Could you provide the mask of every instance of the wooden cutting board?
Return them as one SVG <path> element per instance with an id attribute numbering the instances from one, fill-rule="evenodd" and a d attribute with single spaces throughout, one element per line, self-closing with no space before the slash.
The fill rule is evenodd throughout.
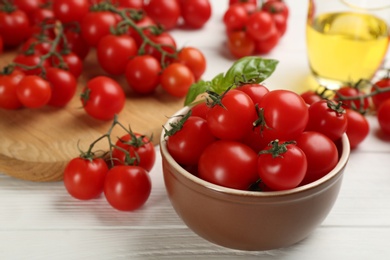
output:
<path id="1" fill-rule="evenodd" d="M 72 101 L 65 108 L 55 108 L 47 106 L 39 109 L 30 109 L 24 108 L 17 110 L 8 110 L 0 109 L 0 173 L 30 181 L 46 182 L 62 180 L 63 171 L 69 160 L 79 155 L 78 142 L 82 150 L 87 150 L 90 143 L 108 131 L 113 121 L 102 121 L 91 118 L 85 112 L 81 106 L 79 95 L 83 87 L 88 80 L 98 75 L 107 75 L 99 66 L 96 60 L 95 52 L 91 51 L 84 62 L 84 71 L 78 81 L 78 90 Z M 133 131 L 149 136 L 153 135 L 153 143 L 157 144 L 163 125 L 169 116 L 182 107 L 184 100 L 172 97 L 159 88 L 153 96 L 137 96 L 129 90 L 124 77 L 114 77 L 124 88 L 127 95 L 126 108 L 118 115 L 118 119 L 123 125 L 130 126 Z M 0 68 L 9 63 L 15 56 L 14 52 L 0 54 Z M 123 129 L 115 127 L 113 133 L 113 139 L 126 133 Z M 99 143 L 96 147 L 104 150 L 108 149 L 107 141 Z"/>

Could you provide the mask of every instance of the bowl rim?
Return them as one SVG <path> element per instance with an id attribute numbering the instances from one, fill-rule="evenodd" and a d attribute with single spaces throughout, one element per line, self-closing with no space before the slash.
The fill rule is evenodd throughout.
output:
<path id="1" fill-rule="evenodd" d="M 200 186 L 222 193 L 238 196 L 257 197 L 277 197 L 301 193 L 310 190 L 314 189 L 334 178 L 341 172 L 348 162 L 350 154 L 350 145 L 346 133 L 344 133 L 341 139 L 341 154 L 339 154 L 339 160 L 335 167 L 327 174 L 321 178 L 313 182 L 291 189 L 279 191 L 254 191 L 240 190 L 226 187 L 206 181 L 185 170 L 180 164 L 176 162 L 170 154 L 167 148 L 166 143 L 167 138 L 164 135 L 165 130 L 163 130 L 160 137 L 160 149 L 162 154 L 168 162 L 171 165 L 184 177 Z M 167 130 L 171 129 L 170 124 L 177 121 L 180 118 L 179 115 L 184 115 L 190 107 L 189 106 L 185 106 L 173 114 L 162 127 Z"/>

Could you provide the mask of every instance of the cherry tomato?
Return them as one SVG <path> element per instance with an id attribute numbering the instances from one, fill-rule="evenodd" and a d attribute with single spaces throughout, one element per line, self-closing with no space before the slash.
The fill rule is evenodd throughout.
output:
<path id="1" fill-rule="evenodd" d="M 264 95 L 268 93 L 269 91 L 269 89 L 263 85 L 259 84 L 253 84 L 247 83 L 249 84 L 245 84 L 238 87 L 235 89 L 242 91 L 248 95 L 252 100 L 254 104 L 259 104 Z"/>
<path id="2" fill-rule="evenodd" d="M 28 55 L 21 53 L 19 53 L 13 60 L 16 65 L 15 67 L 19 70 L 23 71 L 26 75 L 38 75 L 42 72 L 41 68 L 40 68 L 36 66 L 40 64 L 41 60 L 41 59 L 39 54 L 32 54 Z M 45 59 L 42 64 L 47 69 L 50 65 L 49 60 Z M 37 68 L 31 69 L 27 69 L 23 66 L 31 67 L 35 67 Z"/>
<path id="3" fill-rule="evenodd" d="M 272 15 L 275 25 L 276 28 L 280 37 L 284 35 L 287 30 L 287 18 L 281 13 L 274 13 L 276 14 L 272 14 Z"/>
<path id="4" fill-rule="evenodd" d="M 43 23 L 50 24 L 54 24 L 55 22 L 55 16 L 53 10 L 49 8 L 39 8 L 37 9 L 36 9 L 29 15 L 30 19 L 31 25 L 40 27 L 39 26 Z"/>
<path id="5" fill-rule="evenodd" d="M 125 104 L 125 94 L 123 90 L 119 84 L 111 78 L 104 76 L 98 76 L 88 81 L 82 92 L 81 99 L 84 108 L 87 113 L 94 118 L 101 120 L 110 120 L 114 118 L 115 114 L 120 113 L 123 108 Z"/>
<path id="6" fill-rule="evenodd" d="M 207 120 L 211 132 L 218 138 L 232 140 L 240 140 L 252 130 L 253 124 L 257 117 L 255 107 L 250 97 L 243 92 L 235 89 L 232 89 L 222 96 L 221 102 L 223 106 L 216 104 L 211 108 L 207 115 Z"/>
<path id="7" fill-rule="evenodd" d="M 77 81 L 73 74 L 68 71 L 58 68 L 53 67 L 46 70 L 46 80 L 50 83 L 51 87 L 51 93 L 52 91 L 51 97 L 48 103 L 49 105 L 58 107 L 62 107 L 68 104 L 75 94 L 77 87 Z"/>
<path id="8" fill-rule="evenodd" d="M 125 35 L 114 35 L 110 34 L 101 38 L 97 46 L 97 58 L 100 65 L 107 73 L 114 75 L 120 75 L 124 73 L 128 62 L 133 56 L 137 55 L 137 46 L 135 40 L 131 36 Z"/>
<path id="9" fill-rule="evenodd" d="M 93 159 L 91 160 L 78 157 L 71 160 L 67 165 L 64 171 L 63 180 L 65 187 L 69 194 L 75 198 L 82 200 L 87 200 L 95 198 L 102 194 L 104 186 L 105 178 L 108 171 L 108 168 L 104 160 L 100 158 Z"/>
<path id="10" fill-rule="evenodd" d="M 0 35 L 2 36 L 4 47 L 13 47 L 17 46 L 30 37 L 30 27 L 28 18 L 25 12 L 21 10 L 16 9 L 16 10 L 8 12 L 0 11 Z"/>
<path id="11" fill-rule="evenodd" d="M 176 49 L 176 43 L 173 37 L 170 33 L 166 32 L 161 32 L 163 33 L 155 34 L 147 33 L 149 40 L 156 44 L 159 44 L 164 51 L 171 54 L 175 53 Z M 162 60 L 162 53 L 156 49 L 156 48 L 149 44 L 145 46 L 145 54 L 148 54 L 153 56 L 158 60 L 162 62 L 166 62 L 170 59 L 166 57 Z"/>
<path id="12" fill-rule="evenodd" d="M 198 169 L 198 176 L 202 179 L 218 185 L 230 188 L 242 190 L 247 190 L 252 184 L 258 180 L 257 167 L 257 154 L 250 148 L 241 142 L 225 140 L 218 140 L 209 145 L 202 154 L 199 160 Z"/>
<path id="13" fill-rule="evenodd" d="M 198 29 L 204 26 L 210 18 L 211 17 L 212 9 L 209 0 L 181 0 L 180 3 L 180 7 L 181 15 L 184 21 L 185 25 L 191 28 Z"/>
<path id="14" fill-rule="evenodd" d="M 167 140 L 167 148 L 169 152 L 176 162 L 182 165 L 186 165 L 188 166 L 197 164 L 202 153 L 206 147 L 216 140 L 216 139 L 211 133 L 208 127 L 207 122 L 205 119 L 195 116 L 190 116 L 182 125 L 180 130 L 171 134 Z"/>
<path id="15" fill-rule="evenodd" d="M 80 22 L 87 13 L 88 13 L 89 9 L 89 5 L 88 0 L 56 0 L 52 2 L 52 7 L 55 17 L 63 23 L 78 22 Z"/>
<path id="16" fill-rule="evenodd" d="M 310 105 L 315 102 L 324 99 L 320 96 L 322 95 L 317 94 L 317 92 L 312 90 L 308 90 L 304 92 L 300 94 L 300 95 L 308 105 Z"/>
<path id="17" fill-rule="evenodd" d="M 125 73 L 126 80 L 130 88 L 139 94 L 150 94 L 156 89 L 160 82 L 160 74 L 162 70 L 160 63 L 156 58 L 150 55 L 141 55 L 135 57 L 131 59 L 126 66 Z"/>
<path id="18" fill-rule="evenodd" d="M 335 143 L 326 136 L 318 132 L 308 131 L 303 133 L 296 141 L 299 148 L 305 153 L 307 160 L 307 171 L 303 180 L 300 185 L 304 185 L 320 179 L 328 173 L 335 167 L 338 162 L 338 151 Z"/>
<path id="19" fill-rule="evenodd" d="M 187 93 L 191 85 L 195 82 L 195 78 L 191 70 L 186 66 L 180 63 L 172 63 L 165 68 L 162 72 L 160 80 L 161 87 L 168 93 L 173 96 L 178 97 L 184 97 Z"/>
<path id="20" fill-rule="evenodd" d="M 207 114 L 210 109 L 206 102 L 202 102 L 195 105 L 191 108 L 191 115 L 194 116 L 200 117 L 204 119 L 205 119 L 207 118 Z"/>
<path id="21" fill-rule="evenodd" d="M 243 31 L 246 25 L 246 22 L 249 16 L 247 11 L 244 6 L 240 4 L 238 4 L 230 6 L 224 14 L 223 19 L 224 24 L 228 32 L 233 31 Z"/>
<path id="22" fill-rule="evenodd" d="M 139 166 L 143 168 L 149 172 L 153 168 L 155 161 L 156 155 L 154 146 L 150 139 L 147 137 L 138 133 L 132 133 L 130 134 L 126 134 L 119 138 L 118 139 L 115 145 L 118 146 L 113 149 L 112 153 L 112 157 L 115 159 L 114 162 L 115 165 L 135 165 Z M 129 152 L 128 159 L 126 158 L 126 154 L 121 148 Z"/>
<path id="23" fill-rule="evenodd" d="M 79 77 L 83 71 L 83 62 L 79 56 L 72 52 L 68 52 L 70 53 L 62 54 L 61 56 L 65 66 L 63 66 L 63 68 L 67 70 L 74 75 L 75 79 Z M 52 59 L 52 65 L 57 67 L 62 67 L 61 65 L 62 65 L 58 57 L 54 56 Z"/>
<path id="24" fill-rule="evenodd" d="M 235 58 L 240 58 L 251 55 L 254 53 L 255 48 L 255 44 L 254 40 L 250 37 L 243 31 L 235 31 L 228 34 L 228 38 L 227 45 L 230 52 Z"/>
<path id="25" fill-rule="evenodd" d="M 390 99 L 390 91 L 385 91 L 387 92 L 380 93 L 373 96 L 372 95 L 372 100 L 374 105 L 377 110 L 383 102 L 388 99 Z M 390 77 L 386 77 L 379 80 L 372 86 L 371 91 L 372 92 L 376 90 L 377 89 L 382 90 L 380 89 L 390 88 Z"/>
<path id="26" fill-rule="evenodd" d="M 107 200 L 112 207 L 121 211 L 132 211 L 138 209 L 145 204 L 150 195 L 152 184 L 148 172 L 144 168 L 137 166 L 130 166 L 120 165 L 114 167 L 108 171 L 104 185 L 104 193 Z"/>
<path id="27" fill-rule="evenodd" d="M 117 25 L 117 19 L 114 13 L 107 11 L 97 11 L 95 12 L 89 12 L 85 15 L 80 24 L 81 28 L 81 34 L 83 38 L 87 43 L 90 47 L 96 47 L 100 39 L 104 36 L 110 34 L 110 28 Z"/>
<path id="28" fill-rule="evenodd" d="M 307 168 L 307 161 L 305 153 L 297 146 L 293 144 L 274 142 L 264 152 L 260 153 L 258 157 L 257 170 L 260 178 L 265 185 L 273 190 L 288 190 L 297 187 L 301 183 L 305 176 Z M 283 151 L 274 156 L 272 151 L 275 146 L 281 146 L 283 145 L 287 148 Z"/>
<path id="29" fill-rule="evenodd" d="M 137 16 L 133 18 L 133 21 L 137 27 L 142 28 L 144 33 L 150 34 L 150 30 L 146 28 L 156 25 L 154 20 L 145 14 L 147 13 L 142 12 L 140 16 Z M 139 33 L 131 27 L 130 27 L 128 31 L 128 33 L 136 42 L 138 47 L 140 47 L 143 42 L 143 40 Z"/>
<path id="30" fill-rule="evenodd" d="M 20 48 L 21 52 L 25 52 L 28 51 L 35 54 L 39 54 L 43 55 L 48 53 L 50 50 L 52 45 L 47 36 L 46 37 L 44 36 L 46 38 L 40 39 L 35 38 L 37 37 L 31 37 L 24 42 Z"/>
<path id="31" fill-rule="evenodd" d="M 50 100 L 52 91 L 49 82 L 36 75 L 27 75 L 21 79 L 16 89 L 16 93 L 18 98 L 22 104 L 26 107 L 31 108 L 39 108 L 47 104 Z"/>
<path id="32" fill-rule="evenodd" d="M 255 40 L 255 52 L 259 53 L 260 54 L 266 54 L 276 47 L 279 41 L 280 37 L 278 30 L 277 31 L 276 27 L 273 27 L 273 28 L 266 38 L 259 40 Z"/>
<path id="33" fill-rule="evenodd" d="M 37 10 L 41 8 L 40 7 L 43 3 L 43 1 L 41 0 L 14 0 L 13 2 L 17 9 L 24 11 L 28 16 Z"/>
<path id="34" fill-rule="evenodd" d="M 299 95 L 292 91 L 279 89 L 281 90 L 274 90 L 264 95 L 259 104 L 259 108 L 263 110 L 263 129 L 261 133 L 266 143 L 267 144 L 275 139 L 284 140 L 295 140 L 305 130 L 309 117 L 308 107 L 304 101 Z"/>
<path id="35" fill-rule="evenodd" d="M 346 132 L 348 123 L 347 118 L 345 115 L 345 110 L 341 106 L 341 104 L 336 104 L 335 102 L 327 100 L 322 100 L 312 104 L 309 108 L 309 120 L 306 129 L 308 131 L 316 131 L 324 134 L 328 137 L 333 141 L 340 139 L 342 135 Z"/>
<path id="36" fill-rule="evenodd" d="M 21 102 L 19 100 L 16 92 L 17 86 L 20 81 L 24 76 L 24 75 L 25 74 L 18 70 L 14 70 L 11 74 L 6 74 L 0 75 L 0 108 L 7 109 L 17 109 L 23 106 Z"/>
<path id="37" fill-rule="evenodd" d="M 149 0 L 144 6 L 144 10 L 146 11 L 147 15 L 151 17 L 155 22 L 161 24 L 165 30 L 169 30 L 176 27 L 181 14 L 180 11 L 180 6 L 178 1 L 166 0 Z"/>
<path id="38" fill-rule="evenodd" d="M 260 10 L 251 14 L 248 18 L 246 22 L 246 29 L 247 34 L 251 36 L 254 40 L 260 41 L 266 39 L 272 34 L 275 29 L 275 25 L 272 16 L 267 12 Z"/>
<path id="39" fill-rule="evenodd" d="M 379 123 L 380 128 L 384 134 L 389 135 L 390 135 L 390 99 L 388 99 L 381 103 L 381 104 L 377 111 L 377 119 Z"/>
<path id="40" fill-rule="evenodd" d="M 187 66 L 192 72 L 194 76 L 196 81 L 198 81 L 206 70 L 206 59 L 202 52 L 198 49 L 193 47 L 183 47 L 179 52 L 178 54 L 177 61 Z"/>
<path id="41" fill-rule="evenodd" d="M 346 108 L 348 109 L 344 110 L 346 111 L 346 115 L 348 123 L 346 133 L 349 140 L 350 146 L 351 149 L 355 149 L 368 135 L 370 130 L 370 127 L 367 119 L 365 116 L 354 110 Z"/>
<path id="42" fill-rule="evenodd" d="M 351 86 L 343 86 L 336 91 L 334 99 L 336 101 L 342 101 L 345 108 L 352 108 L 356 110 L 365 110 L 367 109 L 369 105 L 369 101 L 367 98 L 363 98 L 359 99 L 358 98 L 363 96 L 363 94 L 358 88 Z M 353 100 L 346 100 L 349 98 L 357 98 Z"/>
<path id="43" fill-rule="evenodd" d="M 67 46 L 65 46 L 78 56 L 82 60 L 84 60 L 88 54 L 90 49 L 90 47 L 86 41 L 83 38 L 80 33 L 75 31 L 71 29 L 67 29 L 69 30 L 65 30 L 65 34 Z"/>
<path id="44" fill-rule="evenodd" d="M 289 15 L 289 9 L 285 2 L 280 0 L 269 0 L 265 2 L 264 3 L 261 8 L 271 14 L 281 14 L 287 19 Z"/>

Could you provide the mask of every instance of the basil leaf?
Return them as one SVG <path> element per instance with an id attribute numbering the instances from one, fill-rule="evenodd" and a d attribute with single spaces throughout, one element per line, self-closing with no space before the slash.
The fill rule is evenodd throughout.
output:
<path id="1" fill-rule="evenodd" d="M 260 57 L 253 56 L 249 56 L 240 59 L 233 63 L 226 73 L 221 73 L 216 76 L 210 81 L 204 81 L 202 80 L 198 82 L 193 84 L 190 88 L 187 94 L 185 101 L 185 105 L 188 105 L 195 100 L 198 95 L 204 93 L 208 89 L 220 94 L 227 90 L 230 87 L 236 84 L 241 83 L 245 83 L 249 82 L 254 83 L 261 83 L 267 78 L 275 71 L 278 61 L 271 59 L 264 59 Z"/>

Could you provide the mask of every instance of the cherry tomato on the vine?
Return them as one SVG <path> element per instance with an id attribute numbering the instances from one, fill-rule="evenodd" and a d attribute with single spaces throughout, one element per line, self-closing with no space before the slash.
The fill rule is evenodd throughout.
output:
<path id="1" fill-rule="evenodd" d="M 83 38 L 87 43 L 91 47 L 96 47 L 100 39 L 106 35 L 110 34 L 110 28 L 116 25 L 118 21 L 116 16 L 114 13 L 107 11 L 99 11 L 93 12 L 91 11 L 86 14 L 82 20 L 80 24 L 81 30 L 81 34 Z"/>
<path id="2" fill-rule="evenodd" d="M 346 133 L 350 144 L 350 149 L 355 149 L 368 135 L 370 130 L 370 126 L 366 117 L 358 112 L 354 110 L 346 108 L 346 113 L 347 121 L 348 121 Z"/>
<path id="3" fill-rule="evenodd" d="M 386 99 L 388 100 L 383 101 L 378 109 L 377 114 L 377 118 L 380 128 L 385 135 L 390 135 L 390 99 Z"/>
<path id="4" fill-rule="evenodd" d="M 345 108 L 351 108 L 357 110 L 363 110 L 363 111 L 367 109 L 369 105 L 369 101 L 367 98 L 363 98 L 359 99 L 360 96 L 361 98 L 364 94 L 356 87 L 347 85 L 338 89 L 335 94 L 334 100 L 337 101 L 342 101 Z M 353 100 L 348 100 L 348 98 L 356 98 Z"/>
<path id="5" fill-rule="evenodd" d="M 379 109 L 380 106 L 385 100 L 390 99 L 390 91 L 385 92 L 381 93 L 372 96 L 372 100 L 374 105 L 376 109 Z M 387 88 L 390 88 L 390 77 L 385 77 L 375 82 L 371 89 L 371 92 Z"/>
<path id="6" fill-rule="evenodd" d="M 255 44 L 254 40 L 250 37 L 243 31 L 233 31 L 228 34 L 228 36 L 227 45 L 230 52 L 235 58 L 240 58 L 251 55 L 254 52 L 255 48 Z"/>
<path id="7" fill-rule="evenodd" d="M 151 17 L 155 21 L 163 26 L 167 30 L 173 29 L 177 24 L 180 17 L 180 6 L 178 1 L 168 0 L 149 0 L 144 6 L 144 10 L 146 11 L 147 15 Z"/>
<path id="8" fill-rule="evenodd" d="M 70 53 L 62 54 L 61 56 L 62 60 L 64 63 L 64 69 L 66 69 L 71 73 L 73 74 L 75 78 L 77 78 L 82 74 L 83 70 L 83 62 L 79 56 L 72 52 L 68 52 Z M 52 58 L 52 65 L 55 66 L 61 67 L 62 63 L 61 65 L 60 59 L 56 56 L 55 56 L 53 57 Z"/>
<path id="9" fill-rule="evenodd" d="M 275 25 L 272 16 L 267 12 L 260 10 L 259 10 L 249 16 L 246 22 L 246 32 L 254 39 L 259 41 L 267 39 L 272 34 L 274 29 L 275 29 Z"/>
<path id="10" fill-rule="evenodd" d="M 118 210 L 125 211 L 132 211 L 138 209 L 145 204 L 150 195 L 152 184 L 148 172 L 144 168 L 137 166 L 118 165 L 110 169 L 107 174 L 104 185 L 104 193 L 107 200 L 112 207 Z"/>
<path id="11" fill-rule="evenodd" d="M 180 63 L 175 62 L 167 66 L 162 72 L 160 80 L 161 87 L 168 93 L 173 96 L 178 97 L 184 97 L 187 93 L 190 87 L 195 81 L 194 75 L 190 69 L 186 66 Z"/>
<path id="12" fill-rule="evenodd" d="M 88 0 L 56 0 L 52 2 L 52 7 L 55 17 L 63 23 L 77 22 L 81 22 L 81 21 L 88 12 L 89 10 L 89 5 Z"/>
<path id="13" fill-rule="evenodd" d="M 97 58 L 100 65 L 107 73 L 114 75 L 120 75 L 124 73 L 128 62 L 133 56 L 137 55 L 137 46 L 135 40 L 131 36 L 127 35 L 114 35 L 110 34 L 101 38 L 97 46 Z"/>
<path id="14" fill-rule="evenodd" d="M 37 66 L 41 63 L 41 58 L 40 54 L 31 54 L 27 55 L 22 53 L 18 53 L 13 60 L 17 69 L 22 71 L 27 75 L 39 75 L 42 71 L 40 67 Z M 46 58 L 41 64 L 42 66 L 47 68 L 50 67 L 50 63 Z M 27 69 L 26 66 L 29 67 L 34 67 L 34 69 Z"/>
<path id="15" fill-rule="evenodd" d="M 143 168 L 149 172 L 153 168 L 155 161 L 156 156 L 155 149 L 153 144 L 149 138 L 138 133 L 132 133 L 131 135 L 127 134 L 120 137 L 115 144 L 118 147 L 114 147 L 112 152 L 112 156 L 114 159 L 114 165 L 135 165 L 139 166 Z M 129 152 L 129 160 L 132 160 L 127 162 L 126 154 L 121 148 Z"/>
<path id="16" fill-rule="evenodd" d="M 77 87 L 77 80 L 71 72 L 58 68 L 52 67 L 46 70 L 46 80 L 50 83 L 51 87 L 51 97 L 48 103 L 49 105 L 58 107 L 62 107 L 68 104 L 75 94 Z"/>
<path id="17" fill-rule="evenodd" d="M 204 26 L 211 16 L 212 10 L 209 0 L 180 0 L 180 5 L 181 15 L 184 21 L 185 25 L 191 28 L 198 29 Z"/>
<path id="18" fill-rule="evenodd" d="M 8 12 L 4 11 L 0 11 L 0 35 L 2 36 L 4 47 L 15 47 L 19 45 L 29 37 L 31 31 L 28 17 L 24 11 L 18 9 Z"/>
<path id="19" fill-rule="evenodd" d="M 305 131 L 296 141 L 298 147 L 305 153 L 307 160 L 307 170 L 304 178 L 300 185 L 304 185 L 312 182 L 317 180 L 321 178 L 331 171 L 336 165 L 338 161 L 338 151 L 336 146 L 334 142 L 322 133 L 311 131 Z"/>
<path id="20" fill-rule="evenodd" d="M 108 77 L 104 76 L 98 76 L 88 81 L 82 92 L 81 99 L 83 107 L 88 114 L 93 117 L 100 120 L 109 120 L 113 119 L 116 114 L 120 113 L 123 108 L 125 104 L 125 94 L 123 90 L 119 84 L 114 80 Z"/>
<path id="21" fill-rule="evenodd" d="M 156 89 L 160 82 L 160 74 L 162 70 L 160 63 L 156 58 L 150 55 L 139 55 L 129 60 L 126 66 L 125 70 L 125 74 L 126 80 L 130 88 L 139 94 L 150 94 Z"/>
<path id="22" fill-rule="evenodd" d="M 109 170 L 105 161 L 101 158 L 89 159 L 79 157 L 71 160 L 67 165 L 64 171 L 63 178 L 64 185 L 67 190 L 69 194 L 75 198 L 82 200 L 87 200 L 95 198 L 102 194 L 104 187 L 105 178 L 108 171 Z"/>
<path id="23" fill-rule="evenodd" d="M 25 76 L 24 73 L 18 70 L 14 70 L 13 73 L 0 75 L 0 108 L 7 109 L 17 109 L 23 106 L 18 97 L 16 92 L 17 86 L 21 79 Z"/>
<path id="24" fill-rule="evenodd" d="M 237 86 L 237 90 L 243 91 L 245 93 L 251 98 L 254 104 L 259 104 L 261 101 L 264 95 L 268 93 L 269 91 L 269 89 L 263 85 L 259 84 L 253 84 L 250 83 L 242 85 L 238 87 Z"/>
<path id="25" fill-rule="evenodd" d="M 185 65 L 191 70 L 194 75 L 196 81 L 198 81 L 206 70 L 206 59 L 202 52 L 198 49 L 194 47 L 184 47 L 179 51 L 177 59 L 177 61 Z"/>
<path id="26" fill-rule="evenodd" d="M 17 96 L 20 101 L 25 107 L 32 108 L 39 108 L 47 104 L 50 100 L 52 91 L 51 88 L 50 83 L 39 76 L 35 75 L 27 75 L 21 79 L 17 86 L 16 91 Z"/>
<path id="27" fill-rule="evenodd" d="M 337 103 L 333 101 L 327 100 L 323 100 L 313 103 L 309 108 L 309 120 L 306 129 L 308 131 L 316 131 L 324 134 L 334 141 L 338 140 L 346 131 L 348 122 L 345 114 L 345 110 L 342 108 L 341 103 Z"/>

